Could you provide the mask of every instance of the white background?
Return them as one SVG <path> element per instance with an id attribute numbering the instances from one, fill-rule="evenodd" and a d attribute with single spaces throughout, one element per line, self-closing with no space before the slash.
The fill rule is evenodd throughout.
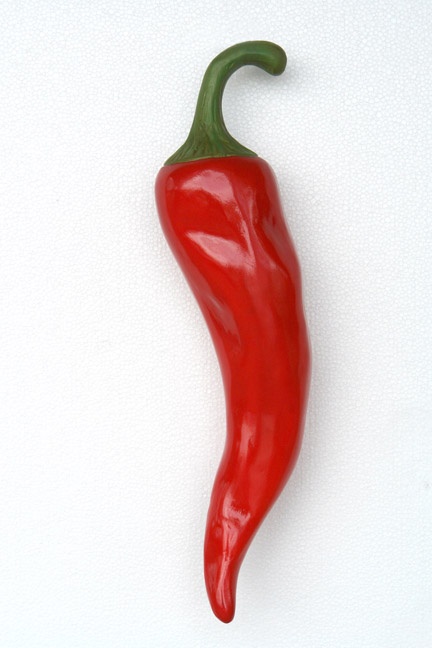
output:
<path id="1" fill-rule="evenodd" d="M 430 648 L 432 641 L 432 8 L 430 0 L 192 1 L 183 0 L 7 1 L 0 4 L 1 161 L 0 182 L 0 642 L 1 648 L 274 648 Z M 229 45 L 246 39 L 271 39 L 287 49 L 288 71 L 278 79 L 252 68 L 239 71 L 228 84 L 224 105 L 227 126 L 239 140 L 268 160 L 277 174 L 288 223 L 302 264 L 305 306 L 313 351 L 313 374 L 303 449 L 294 475 L 254 541 L 240 572 L 236 620 L 226 627 L 214 618 L 207 601 L 202 573 L 202 545 L 209 494 L 224 441 L 224 403 L 218 367 L 205 325 L 163 238 L 155 210 L 153 186 L 159 166 L 186 138 L 204 68 L 215 55 Z"/>

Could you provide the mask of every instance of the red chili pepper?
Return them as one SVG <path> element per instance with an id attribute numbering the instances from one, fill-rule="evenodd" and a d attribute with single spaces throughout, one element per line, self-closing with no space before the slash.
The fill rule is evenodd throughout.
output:
<path id="1" fill-rule="evenodd" d="M 204 315 L 218 356 L 225 389 L 227 420 L 226 444 L 214 485 L 208 514 L 204 553 L 206 587 L 214 613 L 221 621 L 228 622 L 234 617 L 236 584 L 239 569 L 251 540 L 288 479 L 299 451 L 309 382 L 309 347 L 301 297 L 301 280 L 297 258 L 283 216 L 274 174 L 268 164 L 233 139 L 226 129 L 221 112 L 222 93 L 229 76 L 242 65 L 253 64 L 276 76 L 285 70 L 286 56 L 281 48 L 269 42 L 254 41 L 238 44 L 222 52 L 209 66 L 203 80 L 192 127 L 186 142 L 166 163 L 158 175 L 156 185 L 157 205 L 163 230 Z"/>

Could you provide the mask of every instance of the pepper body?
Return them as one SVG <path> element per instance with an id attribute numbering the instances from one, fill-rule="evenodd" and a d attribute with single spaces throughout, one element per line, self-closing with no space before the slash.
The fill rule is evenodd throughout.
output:
<path id="1" fill-rule="evenodd" d="M 226 156 L 202 159 L 166 165 L 158 174 L 156 185 L 157 206 L 164 233 L 204 315 L 217 353 L 225 390 L 227 429 L 225 448 L 215 481 L 208 514 L 204 551 L 204 568 L 207 591 L 214 612 L 222 621 L 229 622 L 234 615 L 236 582 L 239 568 L 252 538 L 287 481 L 298 454 L 301 439 L 309 379 L 309 345 L 302 304 L 300 271 L 295 251 L 283 217 L 276 181 L 269 165 L 259 157 Z"/>

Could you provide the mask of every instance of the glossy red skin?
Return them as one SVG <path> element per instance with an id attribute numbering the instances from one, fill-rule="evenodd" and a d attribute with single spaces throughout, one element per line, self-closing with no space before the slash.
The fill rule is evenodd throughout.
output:
<path id="1" fill-rule="evenodd" d="M 214 484 L 207 520 L 204 554 L 205 578 L 209 599 L 215 615 L 225 623 L 234 617 L 236 581 L 241 562 L 256 531 L 283 488 L 293 468 L 300 446 L 309 380 L 309 347 L 301 297 L 301 280 L 298 262 L 283 216 L 273 171 L 264 160 L 256 157 L 226 157 L 207 159 L 165 166 L 159 172 L 156 184 L 157 205 L 163 230 L 205 317 L 219 359 L 225 391 L 227 423 L 226 445 Z"/>

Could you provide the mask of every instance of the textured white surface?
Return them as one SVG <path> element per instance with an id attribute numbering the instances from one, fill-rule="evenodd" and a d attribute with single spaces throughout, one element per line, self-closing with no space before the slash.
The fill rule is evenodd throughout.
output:
<path id="1" fill-rule="evenodd" d="M 1 160 L 0 189 L 0 646 L 7 648 L 255 648 L 431 648 L 432 635 L 432 6 L 429 0 L 318 0 L 213 2 L 120 0 L 8 2 L 0 5 Z M 241 70 L 228 84 L 224 105 L 227 124 L 235 136 L 270 162 L 278 176 L 287 218 L 303 267 L 305 303 L 313 348 L 313 377 L 303 450 L 292 480 L 263 526 L 247 556 L 239 580 L 237 616 L 230 626 L 221 625 L 210 613 L 202 576 L 202 545 L 207 504 L 224 437 L 224 403 L 216 359 L 200 314 L 162 237 L 154 205 L 153 182 L 160 164 L 185 140 L 204 67 L 222 49 L 241 40 L 271 39 L 285 47 L 290 61 L 285 76 L 275 79 L 256 69 Z"/>

